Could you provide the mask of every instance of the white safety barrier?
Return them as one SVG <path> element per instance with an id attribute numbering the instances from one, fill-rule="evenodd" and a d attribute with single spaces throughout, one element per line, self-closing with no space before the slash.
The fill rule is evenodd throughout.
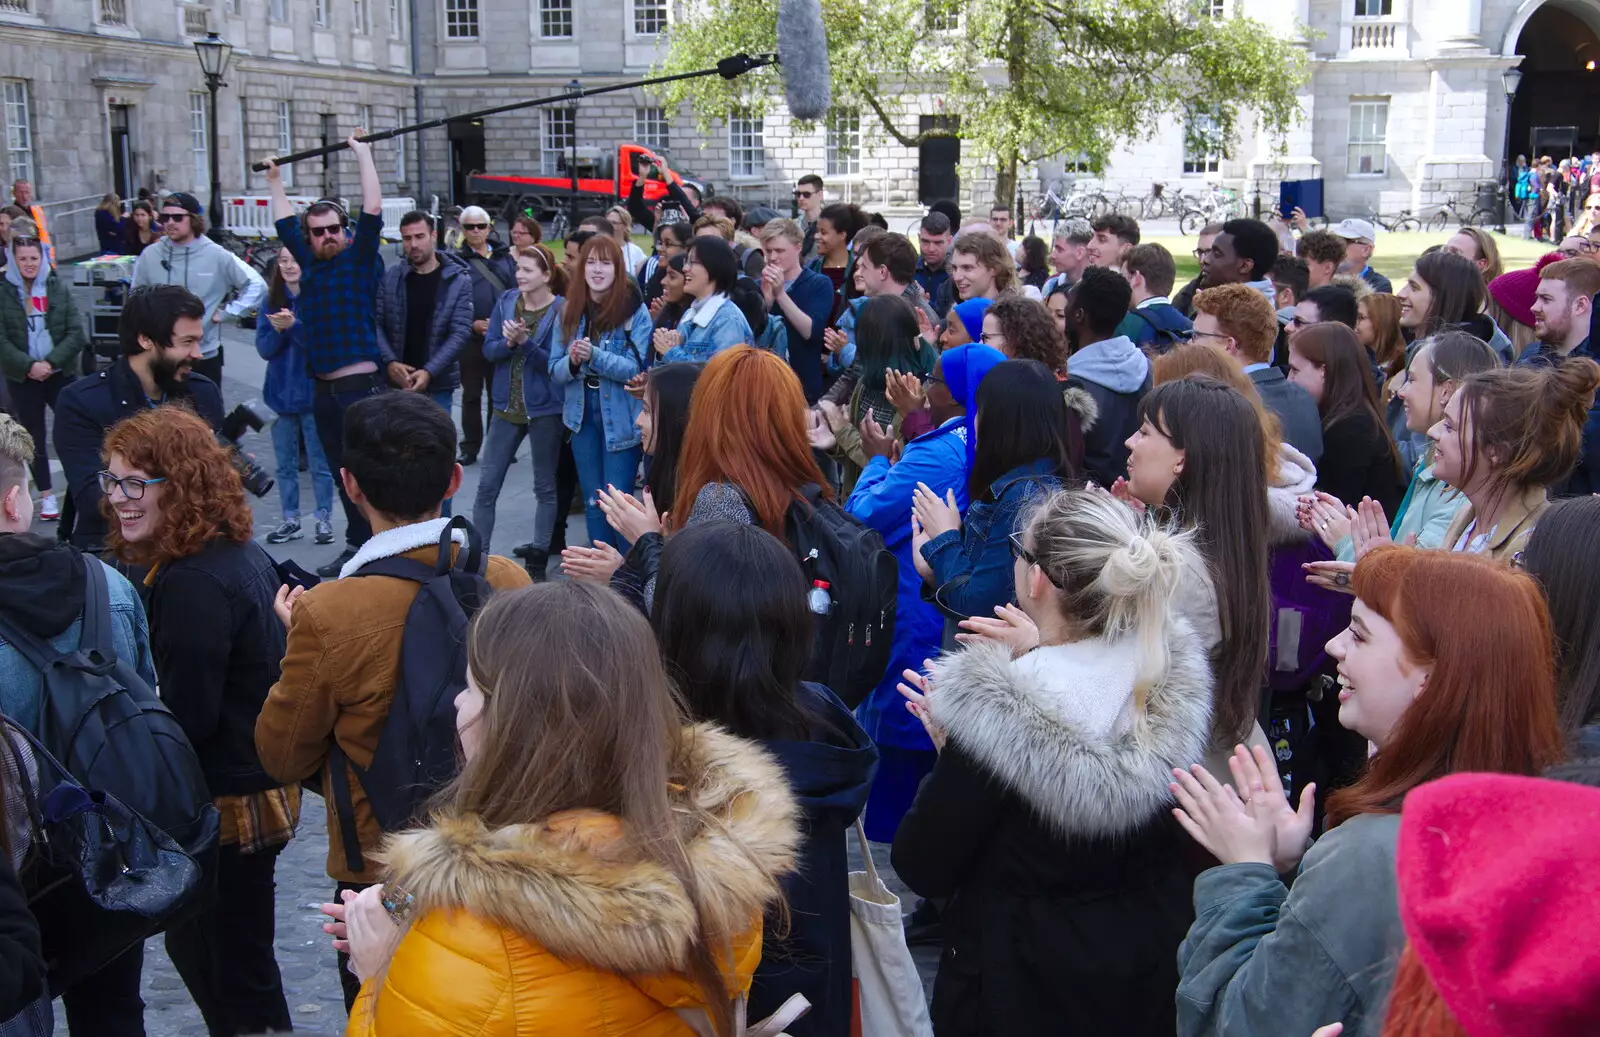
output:
<path id="1" fill-rule="evenodd" d="M 232 196 L 224 198 L 224 224 L 227 230 L 242 238 L 267 238 L 276 236 L 275 223 L 271 215 L 271 198 L 262 196 Z M 402 216 L 417 207 L 415 199 L 408 197 L 384 198 L 382 212 L 384 225 L 383 237 L 391 241 L 399 239 L 399 223 Z M 314 196 L 289 196 L 298 214 L 321 198 Z M 437 197 L 435 195 L 433 212 L 437 213 Z M 341 198 L 340 203 L 348 209 L 348 203 Z"/>

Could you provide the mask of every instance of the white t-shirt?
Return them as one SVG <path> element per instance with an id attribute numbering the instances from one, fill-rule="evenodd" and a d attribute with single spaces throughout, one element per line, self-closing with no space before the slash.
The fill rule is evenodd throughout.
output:
<path id="1" fill-rule="evenodd" d="M 637 277 L 646 259 L 646 255 L 638 245 L 630 241 L 623 248 L 626 262 L 631 273 Z"/>

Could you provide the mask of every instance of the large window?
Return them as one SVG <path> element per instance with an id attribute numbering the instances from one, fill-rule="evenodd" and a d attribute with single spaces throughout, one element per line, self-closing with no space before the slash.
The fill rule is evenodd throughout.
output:
<path id="1" fill-rule="evenodd" d="M 633 0 L 634 33 L 640 36 L 651 36 L 660 34 L 667 28 L 667 0 Z"/>
<path id="2" fill-rule="evenodd" d="M 572 0 L 539 0 L 540 38 L 571 38 L 573 34 L 573 15 Z"/>
<path id="3" fill-rule="evenodd" d="M 248 131 L 248 101 L 243 95 L 237 99 L 238 149 L 241 163 L 240 183 L 247 192 L 252 180 L 250 141 Z"/>
<path id="4" fill-rule="evenodd" d="M 541 163 L 542 175 L 551 176 L 566 173 L 564 158 L 576 144 L 576 108 L 546 108 L 543 113 L 544 119 L 542 140 Z"/>
<path id="5" fill-rule="evenodd" d="M 284 22 L 288 20 L 288 0 L 269 0 L 269 16 L 272 21 L 277 22 Z"/>
<path id="6" fill-rule="evenodd" d="M 352 0 L 353 29 L 356 33 L 365 34 L 370 34 L 371 30 L 370 11 L 369 0 Z"/>
<path id="7" fill-rule="evenodd" d="M 1220 172 L 1220 163 L 1223 156 L 1223 140 L 1216 120 L 1208 113 L 1192 113 L 1185 127 L 1185 145 L 1182 172 L 1186 174 L 1213 174 Z"/>
<path id="8" fill-rule="evenodd" d="M 826 176 L 852 176 L 860 173 L 860 116 L 858 110 L 850 108 L 834 108 L 829 111 L 826 122 Z"/>
<path id="9" fill-rule="evenodd" d="M 328 24 L 328 0 L 313 0 L 313 19 L 314 25 L 325 28 Z"/>
<path id="10" fill-rule="evenodd" d="M 1384 17 L 1392 14 L 1392 0 L 1355 0 L 1355 17 Z"/>
<path id="11" fill-rule="evenodd" d="M 476 39 L 479 35 L 479 14 L 477 0 L 444 0 L 446 36 L 451 39 Z"/>
<path id="12" fill-rule="evenodd" d="M 404 35 L 404 7 L 400 0 L 389 0 L 388 5 L 390 29 L 390 36 L 401 39 Z"/>
<path id="13" fill-rule="evenodd" d="M 22 80 L 4 80 L 5 127 L 10 179 L 34 180 L 34 160 L 32 142 L 28 86 L 27 82 Z"/>
<path id="14" fill-rule="evenodd" d="M 98 23 L 104 25 L 125 26 L 127 22 L 126 0 L 99 0 L 98 6 Z"/>
<path id="15" fill-rule="evenodd" d="M 194 178 L 192 182 L 197 192 L 209 185 L 209 170 L 207 124 L 207 94 L 200 92 L 190 92 L 189 103 L 191 138 L 191 147 L 194 165 Z"/>
<path id="16" fill-rule="evenodd" d="M 397 182 L 404 183 L 409 182 L 408 176 L 407 135 L 401 135 L 394 138 L 395 148 L 395 173 Z M 397 109 L 397 125 L 402 125 L 408 122 L 406 109 Z"/>
<path id="17" fill-rule="evenodd" d="M 1381 175 L 1386 173 L 1386 146 L 1389 99 L 1353 101 L 1350 106 L 1350 120 L 1347 155 L 1347 175 Z"/>
<path id="18" fill-rule="evenodd" d="M 277 103 L 277 155 L 282 156 L 292 153 L 294 149 L 292 113 L 292 101 L 282 100 Z M 280 168 L 284 188 L 289 189 L 294 186 L 293 164 L 282 164 Z"/>
<path id="19" fill-rule="evenodd" d="M 764 175 L 764 119 L 748 112 L 736 111 L 729 118 L 729 171 L 732 178 L 759 179 Z"/>
<path id="20" fill-rule="evenodd" d="M 670 149 L 670 136 L 669 123 L 662 108 L 636 108 L 634 114 L 634 141 L 661 156 Z"/>

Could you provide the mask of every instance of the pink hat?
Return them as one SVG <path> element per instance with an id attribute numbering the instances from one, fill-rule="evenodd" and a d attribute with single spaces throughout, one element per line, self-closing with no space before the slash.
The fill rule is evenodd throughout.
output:
<path id="1" fill-rule="evenodd" d="M 1552 252 L 1540 258 L 1534 267 L 1503 274 L 1489 283 L 1488 290 L 1491 298 L 1505 310 L 1508 315 L 1526 327 L 1533 328 L 1535 321 L 1531 309 L 1540 279 L 1539 272 L 1546 266 L 1561 259 L 1560 253 Z"/>
<path id="2" fill-rule="evenodd" d="M 1398 892 L 1401 919 L 1410 944 L 1439 994 L 1465 1032 L 1477 1037 L 1578 1037 L 1597 1033 L 1600 1009 L 1600 895 L 1600 789 L 1564 782 L 1496 774 L 1458 774 L 1417 787 L 1405 799 L 1397 845 Z"/>

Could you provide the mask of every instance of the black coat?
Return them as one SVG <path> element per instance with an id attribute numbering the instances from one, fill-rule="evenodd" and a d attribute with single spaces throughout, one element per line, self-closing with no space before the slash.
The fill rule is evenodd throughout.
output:
<path id="1" fill-rule="evenodd" d="M 1092 404 L 1092 412 L 1077 402 L 1077 409 L 1090 414 L 1083 427 L 1083 475 L 1108 490 L 1116 479 L 1126 476 L 1129 451 L 1125 443 L 1141 425 L 1139 410 L 1141 399 L 1152 387 L 1151 375 L 1147 373 L 1141 386 L 1134 392 L 1120 392 L 1094 381 L 1069 374 L 1066 384 L 1069 391 L 1074 389 L 1087 395 Z M 1074 399 L 1069 395 L 1069 407 L 1074 406 Z"/>
<path id="2" fill-rule="evenodd" d="M 119 421 L 149 406 L 138 379 L 124 357 L 96 374 L 75 380 L 60 391 L 55 408 L 53 443 L 65 473 L 76 517 L 70 541 L 82 550 L 101 550 L 108 529 L 100 507 L 102 496 L 96 476 L 102 470 L 101 447 L 105 434 Z M 182 393 L 174 393 L 168 402 L 186 404 L 216 429 L 223 420 L 222 400 L 217 385 L 204 375 L 190 373 L 182 384 Z"/>
<path id="3" fill-rule="evenodd" d="M 46 993 L 47 967 L 42 956 L 38 923 L 28 907 L 27 899 L 16 872 L 7 856 L 0 853 L 0 1020 L 9 1020 Z"/>
<path id="4" fill-rule="evenodd" d="M 809 684 L 802 686 L 819 712 L 819 721 L 809 742 L 769 740 L 760 743 L 782 765 L 801 811 L 803 836 L 795 870 L 782 879 L 788 914 L 787 935 L 769 928 L 752 984 L 749 1015 L 753 1020 L 767 1017 L 794 993 L 804 994 L 813 1007 L 785 1030 L 796 1037 L 848 1037 L 851 1025 L 851 936 L 846 833 L 863 809 L 878 760 L 878 750 L 843 704 L 827 688 Z"/>
<path id="5" fill-rule="evenodd" d="M 1146 719 L 1123 734 L 1089 738 L 1074 711 L 1085 701 L 1104 697 L 1125 703 L 1132 695 L 1131 678 L 1113 675 L 1137 650 L 1130 644 L 1114 647 L 1099 639 L 1036 650 L 1047 654 L 1012 662 L 1005 647 L 985 645 L 942 658 L 934 667 L 933 712 L 950 737 L 896 834 L 892 859 L 897 875 L 923 897 L 950 897 L 943 916 L 944 944 L 931 1010 L 937 1036 L 1064 1034 L 1169 1037 L 1175 1032 L 1176 953 L 1193 919 L 1191 878 L 1182 858 L 1186 838 L 1170 815 L 1169 768 L 1199 761 L 1204 752 L 1210 724 L 1211 685 L 1205 651 L 1186 624 L 1169 635 L 1172 663 L 1167 679 L 1150 690 Z"/>
<path id="6" fill-rule="evenodd" d="M 1329 424 L 1323 431 L 1323 455 L 1317 463 L 1317 489 L 1332 495 L 1352 507 L 1358 505 L 1363 496 L 1369 496 L 1384 506 L 1385 515 L 1394 516 L 1405 491 L 1405 485 L 1396 462 L 1394 447 L 1383 424 L 1364 410 Z"/>
<path id="7" fill-rule="evenodd" d="M 194 747 L 213 796 L 241 795 L 281 785 L 263 771 L 255 745 L 255 724 L 269 690 L 280 676 L 287 635 L 272 606 L 281 581 L 272 558 L 255 542 L 236 543 L 219 538 L 209 541 L 200 553 L 163 564 L 157 569 L 149 604 L 150 641 L 163 701 L 177 718 Z"/>

